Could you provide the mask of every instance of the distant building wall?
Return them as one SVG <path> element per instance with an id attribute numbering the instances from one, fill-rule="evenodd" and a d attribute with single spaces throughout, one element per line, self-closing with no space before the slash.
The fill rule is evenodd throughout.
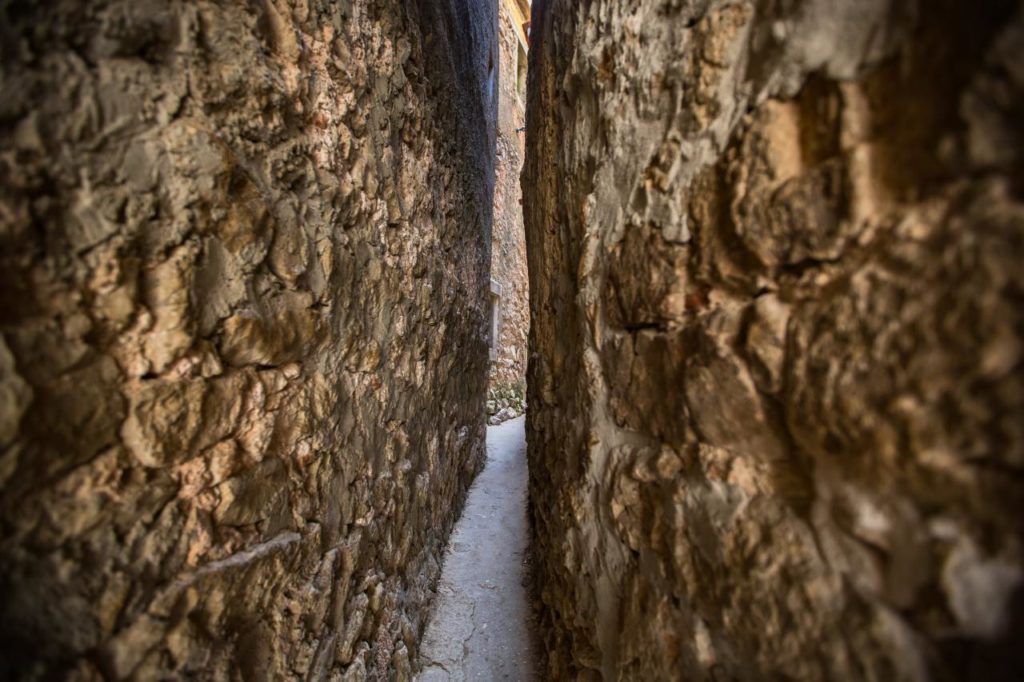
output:
<path id="1" fill-rule="evenodd" d="M 521 130 L 525 123 L 525 85 L 527 41 L 524 25 L 529 19 L 530 8 L 527 0 L 502 0 L 499 15 L 500 64 L 499 111 L 493 233 L 492 238 L 492 296 L 495 319 L 490 384 L 492 395 L 511 392 L 521 395 L 526 372 L 526 346 L 529 324 L 526 250 L 519 177 L 522 166 L 524 138 Z"/>

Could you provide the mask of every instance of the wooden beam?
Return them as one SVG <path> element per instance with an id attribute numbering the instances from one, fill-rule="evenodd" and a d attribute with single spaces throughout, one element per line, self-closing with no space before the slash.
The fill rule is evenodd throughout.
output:
<path id="1" fill-rule="evenodd" d="M 530 5 L 528 0 L 503 0 L 502 4 L 508 12 L 517 31 L 523 46 L 528 48 L 529 44 L 529 38 L 525 27 L 529 25 L 530 19 Z"/>

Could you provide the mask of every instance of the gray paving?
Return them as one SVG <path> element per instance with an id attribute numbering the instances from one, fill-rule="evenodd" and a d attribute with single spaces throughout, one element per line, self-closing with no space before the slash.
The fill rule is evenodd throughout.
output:
<path id="1" fill-rule="evenodd" d="M 464 512 L 451 537 L 432 615 L 421 648 L 422 671 L 416 679 L 422 682 L 477 680 L 534 680 L 535 653 L 525 575 L 524 561 L 528 540 L 526 509 L 527 473 L 524 430 L 525 416 L 487 429 L 487 460 L 485 468 L 471 487 Z"/>

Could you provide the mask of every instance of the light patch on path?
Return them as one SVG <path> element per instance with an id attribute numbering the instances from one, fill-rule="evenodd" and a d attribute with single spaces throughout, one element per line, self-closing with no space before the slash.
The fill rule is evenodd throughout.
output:
<path id="1" fill-rule="evenodd" d="M 422 671 L 416 679 L 420 682 L 479 680 L 505 680 L 528 681 L 534 679 L 535 651 L 530 622 L 529 601 L 525 586 L 524 561 L 528 540 L 526 509 L 527 472 L 524 429 L 524 416 L 487 429 L 487 463 L 470 489 L 464 511 L 450 539 L 433 612 L 420 651 Z"/>

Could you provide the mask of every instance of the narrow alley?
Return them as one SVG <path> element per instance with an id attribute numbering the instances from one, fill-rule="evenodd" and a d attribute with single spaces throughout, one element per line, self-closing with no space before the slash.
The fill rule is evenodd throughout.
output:
<path id="1" fill-rule="evenodd" d="M 1024 670 L 1024 0 L 0 0 L 0 682 L 238 682 L 748 682 L 1021 682 Z"/>
<path id="2" fill-rule="evenodd" d="M 485 467 L 470 489 L 463 514 L 451 536 L 433 610 L 422 645 L 420 682 L 479 680 L 532 680 L 537 658 L 533 637 L 526 571 L 528 536 L 526 509 L 527 470 L 524 416 L 487 429 L 487 458 Z"/>

